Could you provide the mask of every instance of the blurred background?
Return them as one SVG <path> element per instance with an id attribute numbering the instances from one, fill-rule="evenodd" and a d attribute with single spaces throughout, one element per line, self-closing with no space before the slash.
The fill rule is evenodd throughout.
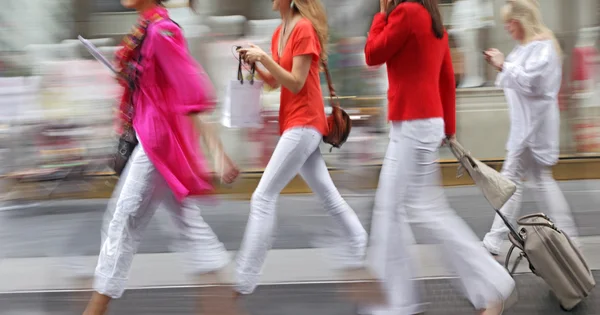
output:
<path id="1" fill-rule="evenodd" d="M 4 187 L 18 182 L 70 177 L 77 180 L 77 185 L 60 185 L 63 190 L 76 189 L 95 190 L 81 183 L 81 177 L 107 175 L 106 158 L 113 150 L 115 142 L 112 132 L 112 109 L 119 91 L 109 73 L 89 55 L 75 39 L 79 35 L 89 38 L 111 58 L 121 38 L 136 19 L 136 13 L 123 9 L 118 0 L 5 0 L 5 7 L 0 14 L 0 79 L 2 118 L 2 172 L 5 176 Z M 502 92 L 493 86 L 495 73 L 480 56 L 483 49 L 496 47 L 508 54 L 514 45 L 504 30 L 499 11 L 504 0 L 441 0 L 440 5 L 450 34 L 457 81 L 458 138 L 480 159 L 502 159 L 509 126 L 507 108 Z M 342 168 L 378 164 L 385 149 L 387 130 L 385 107 L 387 85 L 385 67 L 369 68 L 364 64 L 363 47 L 372 16 L 378 9 L 378 1 L 325 0 L 331 28 L 330 66 L 341 103 L 353 116 L 355 129 L 343 150 L 325 151 L 331 167 Z M 598 0 L 546 0 L 540 3 L 546 23 L 556 32 L 564 51 L 564 77 L 561 95 L 561 153 L 566 157 L 594 156 L 600 153 L 600 100 L 598 76 Z M 196 14 L 186 7 L 186 1 L 174 0 L 169 3 L 172 18 L 182 25 L 193 54 L 209 73 L 222 99 L 227 82 L 235 78 L 237 63 L 231 47 L 254 42 L 269 51 L 272 32 L 279 23 L 278 12 L 272 12 L 270 0 L 199 0 Z M 223 139 L 229 152 L 245 170 L 259 170 L 265 166 L 277 140 L 277 118 L 279 91 L 265 91 L 263 97 L 263 127 L 248 129 L 222 128 Z M 219 107 L 214 113 L 214 121 L 218 122 L 221 113 Z M 443 159 L 451 158 L 451 154 L 443 150 Z M 35 189 L 34 195 L 52 189 Z M 328 95 L 323 77 L 323 94 Z"/>
<path id="2" fill-rule="evenodd" d="M 115 149 L 116 139 L 113 133 L 113 110 L 120 91 L 110 73 L 90 56 L 77 40 L 78 34 L 90 39 L 110 58 L 136 19 L 136 13 L 123 9 L 119 0 L 3 0 L 0 21 L 0 193 L 3 206 L 0 210 L 0 258 L 96 256 L 99 243 L 100 217 L 116 181 L 107 163 Z M 278 140 L 279 90 L 263 91 L 263 125 L 259 128 L 226 128 L 220 125 L 221 107 L 227 83 L 236 78 L 238 62 L 232 48 L 237 45 L 257 44 L 269 52 L 271 35 L 280 22 L 278 12 L 271 12 L 271 0 L 197 0 L 197 12 L 190 11 L 186 1 L 172 0 L 168 5 L 172 18 L 183 27 L 192 53 L 209 74 L 218 92 L 221 102 L 212 116 L 212 123 L 219 126 L 225 147 L 244 172 L 239 182 L 231 187 L 218 187 L 224 201 L 217 207 L 209 208 L 207 218 L 229 249 L 235 250 L 240 242 L 247 213 L 247 198 L 252 192 Z M 569 181 L 562 183 L 584 236 L 600 235 L 600 212 L 597 208 L 600 173 L 600 111 L 599 0 L 542 0 L 540 5 L 546 24 L 556 33 L 564 52 L 563 86 L 560 97 L 561 123 L 561 160 L 554 170 L 557 179 Z M 372 17 L 380 9 L 378 0 L 322 0 L 327 9 L 331 29 L 330 66 L 341 104 L 351 115 L 354 122 L 350 138 L 341 150 L 321 148 L 335 181 L 367 225 L 372 204 L 372 195 L 387 142 L 386 101 L 387 81 L 385 67 L 370 68 L 365 65 L 363 48 Z M 485 64 L 480 51 L 493 46 L 508 54 L 515 44 L 506 34 L 500 13 L 504 0 L 440 0 L 444 21 L 449 30 L 457 83 L 457 138 L 477 157 L 500 169 L 509 128 L 508 108 L 502 91 L 494 87 L 495 71 Z M 298 177 L 283 191 L 291 195 L 282 198 L 282 235 L 275 247 L 280 249 L 317 247 L 320 241 L 308 240 L 306 234 L 328 237 L 328 226 L 315 217 L 320 206 L 310 199 L 310 191 Z M 487 206 L 472 187 L 469 178 L 456 178 L 456 162 L 444 147 L 442 151 L 443 178 L 453 205 L 466 210 L 460 213 L 481 237 L 491 222 L 494 213 L 478 211 Z M 169 229 L 157 223 L 142 252 L 162 253 L 172 250 L 163 239 Z M 0 274 L 15 277 L 15 283 L 0 288 L 6 291 L 29 290 L 18 275 L 5 264 Z M 26 314 L 22 311 L 9 313 L 4 310 L 21 305 L 0 295 L 0 314 Z M 38 288 L 53 289 L 52 280 Z M 322 82 L 324 98 L 328 95 L 324 76 Z M 19 260 L 8 266 L 22 266 L 25 261 Z M 333 312 L 316 311 L 317 314 L 337 314 Z M 309 227 L 301 228 L 294 219 Z M 90 257 L 83 264 L 94 264 Z"/>

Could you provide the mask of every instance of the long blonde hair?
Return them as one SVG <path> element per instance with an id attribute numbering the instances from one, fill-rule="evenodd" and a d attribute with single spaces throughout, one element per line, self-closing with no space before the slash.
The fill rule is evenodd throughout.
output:
<path id="1" fill-rule="evenodd" d="M 525 34 L 524 43 L 528 43 L 535 40 L 544 39 L 552 40 L 556 50 L 559 55 L 562 55 L 562 50 L 558 41 L 554 33 L 544 24 L 541 13 L 539 3 L 537 0 L 508 0 L 502 9 L 502 16 L 504 21 L 515 20 L 521 24 Z"/>
<path id="2" fill-rule="evenodd" d="M 318 36 L 321 47 L 321 58 L 327 60 L 327 46 L 329 39 L 329 31 L 325 9 L 320 0 L 294 0 L 294 10 L 297 10 L 302 16 L 310 21 L 314 28 Z"/>

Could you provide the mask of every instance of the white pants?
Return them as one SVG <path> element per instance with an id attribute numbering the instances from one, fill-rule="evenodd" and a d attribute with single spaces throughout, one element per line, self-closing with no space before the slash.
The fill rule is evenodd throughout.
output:
<path id="1" fill-rule="evenodd" d="M 482 55 L 479 43 L 479 35 L 480 29 L 468 29 L 460 32 L 456 32 L 456 37 L 460 50 L 463 54 L 464 74 L 460 84 L 460 88 L 467 88 L 478 87 L 484 84 L 485 82 L 483 75 L 485 67 L 483 63 L 484 59 Z"/>
<path id="2" fill-rule="evenodd" d="M 359 264 L 364 258 L 367 238 L 366 232 L 355 213 L 340 195 L 331 178 L 319 148 L 322 137 L 320 133 L 310 127 L 299 127 L 287 131 L 283 134 L 278 143 L 251 200 L 251 210 L 244 237 L 237 259 L 237 292 L 244 294 L 251 294 L 257 286 L 267 252 L 271 246 L 276 216 L 276 202 L 280 193 L 291 180 L 299 173 L 312 190 L 320 199 L 323 203 L 324 207 L 342 229 L 349 243 L 350 255 L 349 259 Z"/>
<path id="3" fill-rule="evenodd" d="M 383 282 L 389 305 L 368 307 L 363 310 L 363 314 L 384 315 L 405 315 L 424 312 L 415 279 L 415 267 L 410 255 L 409 225 L 424 229 L 433 242 L 441 244 L 442 248 L 441 257 L 459 277 L 466 296 L 477 309 L 486 308 L 489 304 L 509 297 L 514 288 L 514 281 L 504 268 L 482 247 L 476 236 L 467 225 L 449 206 L 441 182 L 441 176 L 438 160 L 438 150 L 443 138 L 444 126 L 443 120 L 438 118 L 393 123 L 390 135 L 390 141 L 381 171 L 373 216 L 368 262 Z"/>
<path id="4" fill-rule="evenodd" d="M 522 149 L 515 152 L 509 152 L 503 167 L 502 174 L 513 181 L 517 184 L 517 190 L 511 199 L 504 205 L 500 211 L 510 222 L 515 222 L 519 213 L 522 200 L 523 188 L 523 184 L 522 179 L 527 176 L 534 184 L 535 199 L 541 212 L 546 212 L 557 225 L 561 229 L 572 238 L 578 237 L 577 229 L 571 214 L 570 209 L 564 196 L 555 180 L 553 178 L 551 167 L 542 164 L 535 159 L 529 149 Z M 505 224 L 497 214 L 492 225 L 490 232 L 485 235 L 483 242 L 485 247 L 494 254 L 498 254 L 502 243 L 509 231 Z"/>
<path id="5" fill-rule="evenodd" d="M 110 220 L 109 224 L 105 223 L 102 230 L 102 245 L 95 273 L 94 290 L 101 294 L 114 298 L 120 298 L 124 291 L 134 255 L 137 251 L 144 231 L 160 204 L 164 206 L 172 216 L 186 250 L 190 257 L 195 272 L 200 273 L 212 272 L 222 268 L 229 263 L 229 256 L 224 246 L 201 216 L 200 210 L 194 201 L 189 198 L 180 203 L 175 199 L 166 182 L 150 161 L 140 143 L 133 153 L 128 164 L 125 177 L 120 180 L 118 197 L 110 202 L 106 215 Z"/>

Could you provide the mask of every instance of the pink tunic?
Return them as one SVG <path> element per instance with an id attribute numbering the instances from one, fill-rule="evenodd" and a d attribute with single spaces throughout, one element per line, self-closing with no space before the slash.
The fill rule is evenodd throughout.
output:
<path id="1" fill-rule="evenodd" d="M 213 191 L 209 169 L 200 149 L 198 135 L 188 114 L 205 112 L 214 109 L 214 91 L 211 83 L 200 67 L 189 54 L 185 39 L 180 28 L 168 18 L 152 23 L 149 27 L 141 50 L 142 56 L 139 84 L 134 97 L 135 114 L 133 124 L 139 140 L 151 161 L 166 181 L 179 202 L 189 195 L 203 195 Z"/>

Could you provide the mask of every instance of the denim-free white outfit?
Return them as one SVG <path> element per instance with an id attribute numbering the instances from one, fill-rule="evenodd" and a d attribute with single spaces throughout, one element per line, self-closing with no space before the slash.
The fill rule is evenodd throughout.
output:
<path id="1" fill-rule="evenodd" d="M 424 310 L 417 283 L 414 279 L 416 275 L 415 265 L 410 254 L 410 232 L 411 226 L 422 229 L 431 242 L 441 245 L 441 258 L 458 277 L 462 288 L 469 301 L 478 309 L 483 309 L 499 301 L 508 299 L 515 286 L 514 281 L 508 273 L 481 245 L 480 241 L 467 224 L 450 208 L 442 186 L 438 151 L 444 137 L 444 123 L 442 117 L 418 120 L 393 122 L 390 133 L 390 140 L 381 171 L 373 216 L 368 262 L 376 274 L 383 282 L 388 301 L 387 305 L 364 306 L 359 313 L 374 315 L 406 315 L 422 313 Z"/>
<path id="2" fill-rule="evenodd" d="M 573 238 L 577 238 L 577 229 L 565 198 L 552 175 L 552 166 L 558 162 L 559 148 L 560 116 L 558 104 L 558 98 L 562 77 L 562 67 L 561 58 L 551 40 L 534 41 L 525 45 L 518 45 L 507 57 L 503 67 L 496 80 L 496 86 L 503 88 L 509 107 L 511 127 L 506 148 L 508 152 L 501 173 L 518 184 L 518 190 L 500 211 L 512 222 L 516 221 L 521 206 L 524 177 L 532 181 L 540 213 L 547 213 L 560 229 Z M 508 229 L 500 217 L 496 216 L 490 232 L 485 235 L 483 242 L 485 247 L 493 254 L 498 254 L 502 243 L 508 233 Z"/>
<path id="3" fill-rule="evenodd" d="M 121 297 L 125 289 L 132 261 L 142 239 L 142 234 L 159 206 L 163 207 L 170 213 L 179 232 L 184 250 L 189 257 L 189 261 L 193 272 L 199 274 L 220 270 L 229 263 L 230 258 L 224 246 L 219 240 L 208 224 L 204 221 L 197 203 L 193 198 L 186 198 L 182 202 L 178 202 L 165 181 L 149 159 L 140 143 L 134 151 L 130 159 L 106 212 L 102 232 L 102 244 L 95 273 L 93 289 L 97 292 L 115 299 Z"/>
<path id="4" fill-rule="evenodd" d="M 342 229 L 347 242 L 346 249 L 342 262 L 344 267 L 361 266 L 366 250 L 367 234 L 355 213 L 340 195 L 331 178 L 319 148 L 323 136 L 312 127 L 295 127 L 284 132 L 277 145 L 258 185 L 252 196 L 250 214 L 242 244 L 238 253 L 236 273 L 237 278 L 236 289 L 240 294 L 249 294 L 253 292 L 258 284 L 263 265 L 268 251 L 271 247 L 276 218 L 276 203 L 280 193 L 293 178 L 299 173 L 307 184 L 322 202 L 325 209 Z"/>

